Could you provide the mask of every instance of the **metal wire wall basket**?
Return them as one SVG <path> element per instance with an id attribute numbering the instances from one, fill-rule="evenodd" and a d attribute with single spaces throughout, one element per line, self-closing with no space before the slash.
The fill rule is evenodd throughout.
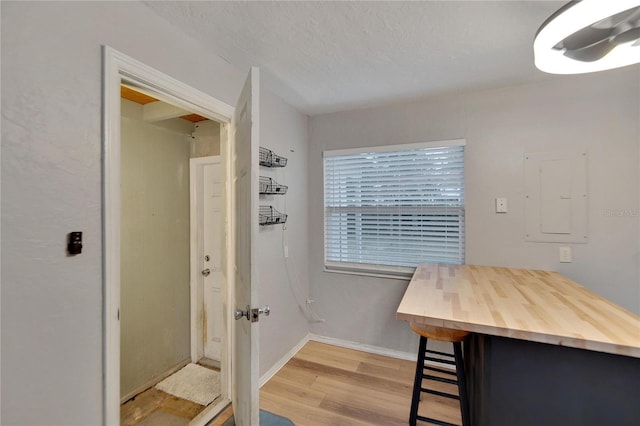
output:
<path id="1" fill-rule="evenodd" d="M 259 164 L 263 166 L 270 167 L 285 167 L 287 163 L 287 158 L 280 156 L 276 154 L 272 151 L 266 148 L 260 147 L 259 150 Z"/>
<path id="2" fill-rule="evenodd" d="M 272 206 L 259 206 L 259 224 L 262 226 L 267 225 L 282 224 L 286 223 L 287 219 L 287 214 L 280 213 Z"/>
<path id="3" fill-rule="evenodd" d="M 284 185 L 279 184 L 271 178 L 269 177 L 260 176 L 259 181 L 259 194 L 265 194 L 282 195 L 286 194 L 288 187 Z"/>

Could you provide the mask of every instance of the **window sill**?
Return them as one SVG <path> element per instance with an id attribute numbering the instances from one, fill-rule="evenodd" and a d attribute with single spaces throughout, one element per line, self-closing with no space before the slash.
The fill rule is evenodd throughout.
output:
<path id="1" fill-rule="evenodd" d="M 353 269 L 342 269 L 333 267 L 329 267 L 325 265 L 324 272 L 341 274 L 372 277 L 379 278 L 401 280 L 410 280 L 413 275 L 415 268 L 411 271 L 404 272 L 396 271 L 379 271 L 368 269 L 355 270 Z"/>

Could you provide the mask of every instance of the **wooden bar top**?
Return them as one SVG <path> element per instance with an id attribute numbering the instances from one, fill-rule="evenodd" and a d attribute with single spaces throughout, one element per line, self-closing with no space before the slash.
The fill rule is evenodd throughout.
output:
<path id="1" fill-rule="evenodd" d="M 640 358 L 640 317 L 620 307 L 556 272 L 483 266 L 434 264 L 423 263 L 418 266 L 397 310 L 397 319 L 467 331 L 616 354 Z"/>

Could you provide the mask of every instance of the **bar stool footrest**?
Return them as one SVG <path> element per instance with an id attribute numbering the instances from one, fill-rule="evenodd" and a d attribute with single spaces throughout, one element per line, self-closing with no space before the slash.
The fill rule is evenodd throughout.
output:
<path id="1" fill-rule="evenodd" d="M 458 381 L 456 380 L 451 379 L 442 377 L 423 374 L 423 379 L 426 379 L 454 385 L 458 385 Z"/>
<path id="2" fill-rule="evenodd" d="M 455 358 L 454 354 L 428 349 L 425 352 L 439 355 L 449 357 L 453 359 Z"/>
<path id="3" fill-rule="evenodd" d="M 457 373 L 454 371 L 444 369 L 436 367 L 426 366 L 427 365 L 423 366 L 423 370 L 427 370 L 439 372 L 444 374 L 448 374 L 453 376 L 457 376 Z"/>
<path id="4" fill-rule="evenodd" d="M 431 418 L 418 415 L 416 419 L 425 422 L 442 426 L 458 426 L 458 425 L 451 423 Z"/>
<path id="5" fill-rule="evenodd" d="M 454 365 L 456 365 L 455 361 L 451 360 L 444 359 L 432 357 L 425 356 L 425 360 L 433 361 L 448 364 L 456 366 Z"/>
<path id="6" fill-rule="evenodd" d="M 452 394 L 435 390 L 425 388 L 421 388 L 420 391 L 426 393 L 448 398 L 459 400 L 459 396 L 457 395 Z"/>

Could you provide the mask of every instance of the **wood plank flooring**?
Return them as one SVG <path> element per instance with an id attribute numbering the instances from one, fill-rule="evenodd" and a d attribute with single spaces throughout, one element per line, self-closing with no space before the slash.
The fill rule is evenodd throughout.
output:
<path id="1" fill-rule="evenodd" d="M 120 406 L 120 425 L 125 426 L 185 426 L 207 407 L 206 406 L 157 390 L 155 387 L 151 387 L 132 398 Z M 203 358 L 198 364 L 219 372 L 219 362 L 216 368 L 216 362 Z"/>
<path id="2" fill-rule="evenodd" d="M 260 408 L 288 418 L 298 426 L 318 426 L 333 425 L 348 426 L 381 425 L 388 426 L 408 424 L 409 410 L 416 363 L 310 341 L 270 380 L 260 389 Z M 420 406 L 420 414 L 457 424 L 461 423 L 458 401 L 434 396 L 424 396 Z M 457 395 L 455 386 L 430 381 L 428 387 Z M 222 425 L 233 413 L 229 408 L 209 426 Z"/>
<path id="3" fill-rule="evenodd" d="M 160 423 L 180 425 L 180 424 L 187 425 L 189 421 L 197 416 L 201 411 L 205 409 L 205 406 L 174 396 L 151 387 L 125 403 L 121 406 L 120 415 L 120 425 L 125 426 L 143 425 L 147 424 Z M 164 421 L 158 420 L 160 415 L 163 415 Z"/>

